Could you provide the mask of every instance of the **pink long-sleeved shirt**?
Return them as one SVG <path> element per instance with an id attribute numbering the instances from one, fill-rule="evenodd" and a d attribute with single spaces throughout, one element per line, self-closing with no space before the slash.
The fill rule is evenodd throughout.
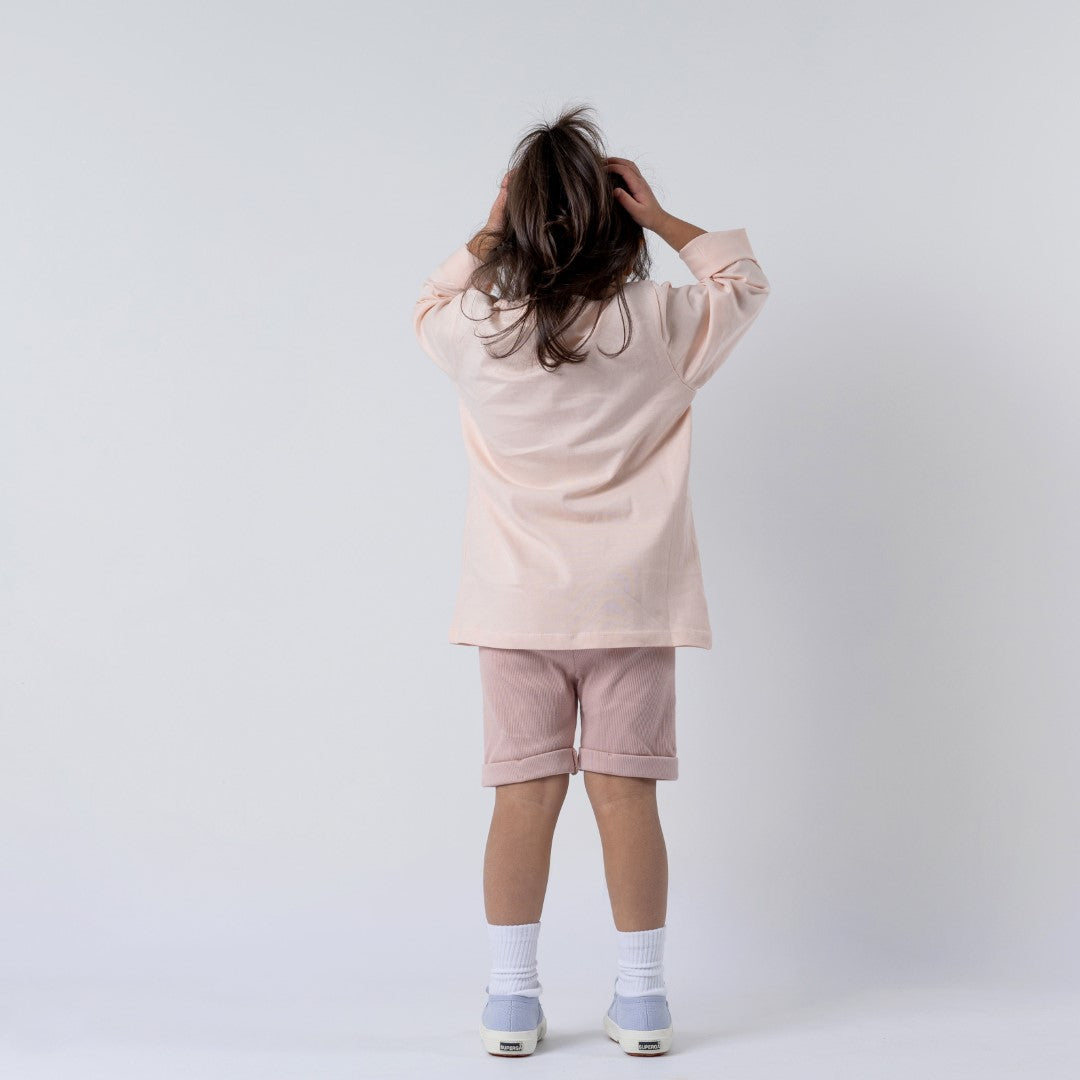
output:
<path id="1" fill-rule="evenodd" d="M 509 648 L 574 649 L 651 645 L 713 647 L 689 491 L 692 401 L 749 328 L 767 299 L 769 284 L 742 228 L 697 235 L 677 252 L 697 280 L 681 286 L 651 280 L 628 282 L 624 295 L 633 321 L 633 338 L 624 353 L 608 358 L 623 345 L 623 317 L 616 300 L 605 306 L 589 341 L 590 355 L 580 364 L 562 364 L 552 373 L 540 368 L 531 337 L 505 360 L 491 357 L 479 337 L 516 321 L 519 313 L 502 300 L 464 284 L 479 261 L 463 244 L 426 279 L 415 307 L 414 329 L 421 346 L 456 385 L 469 477 L 460 579 L 448 642 Z M 562 340 L 577 349 L 589 334 L 600 303 L 592 301 Z M 502 354 L 516 339 L 516 330 L 493 345 Z"/>

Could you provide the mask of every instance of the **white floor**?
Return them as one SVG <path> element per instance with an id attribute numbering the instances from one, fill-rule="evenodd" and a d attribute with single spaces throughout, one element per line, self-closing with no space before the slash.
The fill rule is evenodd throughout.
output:
<path id="1" fill-rule="evenodd" d="M 631 1059 L 601 1033 L 600 1020 L 607 1003 L 566 994 L 544 1001 L 549 1033 L 524 1066 L 484 1054 L 476 1029 L 484 996 L 447 1003 L 433 1016 L 428 992 L 391 993 L 377 1011 L 362 1005 L 359 996 L 252 994 L 245 997 L 147 987 L 107 990 L 89 983 L 61 990 L 48 986 L 4 992 L 0 1031 L 0 1075 L 7 1080 L 251 1080 L 423 1077 L 427 1080 L 457 1080 L 521 1069 L 532 1075 L 595 1079 L 644 1075 L 675 1080 L 822 1078 L 921 1080 L 1075 1080 L 1080 1074 L 1080 995 L 1007 987 L 949 986 L 866 991 L 785 1009 L 727 1006 L 718 1017 L 716 1002 L 671 1000 L 675 1037 L 671 1053 L 657 1059 Z"/>

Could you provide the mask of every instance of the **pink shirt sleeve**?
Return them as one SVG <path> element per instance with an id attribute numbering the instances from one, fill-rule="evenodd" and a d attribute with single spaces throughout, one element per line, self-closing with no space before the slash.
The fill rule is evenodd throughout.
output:
<path id="1" fill-rule="evenodd" d="M 463 244 L 446 258 L 424 282 L 414 308 L 414 331 L 422 349 L 449 375 L 454 375 L 454 362 L 463 329 L 473 326 L 461 317 L 459 309 L 459 298 L 465 290 L 469 276 L 481 260 L 470 251 L 467 244 Z"/>
<path id="2" fill-rule="evenodd" d="M 668 282 L 656 283 L 662 337 L 675 373 L 692 390 L 698 390 L 708 381 L 727 357 L 758 315 L 769 293 L 769 283 L 756 258 L 744 228 L 700 233 L 677 252 L 697 279 L 696 283 L 675 287 Z"/>

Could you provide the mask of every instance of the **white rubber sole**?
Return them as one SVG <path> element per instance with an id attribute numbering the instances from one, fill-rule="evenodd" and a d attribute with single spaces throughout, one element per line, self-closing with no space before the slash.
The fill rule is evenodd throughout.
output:
<path id="1" fill-rule="evenodd" d="M 508 1057 L 525 1056 L 533 1053 L 537 1044 L 546 1034 L 547 1026 L 546 1015 L 541 1017 L 538 1029 L 522 1031 L 500 1031 L 486 1028 L 482 1023 L 480 1027 L 480 1035 L 485 1048 L 489 1054 Z"/>
<path id="2" fill-rule="evenodd" d="M 610 1038 L 618 1043 L 623 1051 L 634 1056 L 653 1056 L 665 1053 L 670 1050 L 672 1044 L 673 1026 L 652 1031 L 640 1031 L 620 1028 L 610 1016 L 605 1013 L 603 1025 L 605 1032 Z"/>

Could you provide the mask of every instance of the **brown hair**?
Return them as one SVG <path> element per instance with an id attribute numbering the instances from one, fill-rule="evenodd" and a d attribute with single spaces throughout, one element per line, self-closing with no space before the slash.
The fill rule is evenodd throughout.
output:
<path id="1" fill-rule="evenodd" d="M 568 350 L 558 338 L 591 301 L 601 300 L 596 319 L 610 300 L 617 299 L 624 314 L 624 344 L 613 356 L 625 351 L 632 339 L 633 325 L 623 292 L 627 279 L 647 279 L 651 263 L 643 228 L 614 200 L 613 187 L 622 185 L 620 176 L 605 167 L 606 154 L 598 127 L 587 115 L 590 105 L 565 108 L 553 124 L 538 123 L 522 137 L 512 154 L 502 230 L 486 230 L 494 243 L 470 277 L 469 287 L 498 288 L 500 299 L 523 311 L 517 321 L 492 334 L 476 334 L 486 340 L 504 337 L 517 328 L 517 341 L 500 359 L 519 349 L 530 327 L 536 330 L 536 356 L 542 367 L 553 372 L 563 363 L 580 363 L 589 352 Z"/>

